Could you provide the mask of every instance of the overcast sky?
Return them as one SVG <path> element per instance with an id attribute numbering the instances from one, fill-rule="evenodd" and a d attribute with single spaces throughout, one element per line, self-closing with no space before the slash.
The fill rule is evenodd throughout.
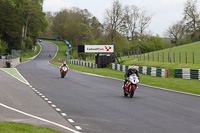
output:
<path id="1" fill-rule="evenodd" d="M 140 8 L 146 9 L 150 14 L 153 14 L 152 21 L 149 27 L 149 29 L 154 35 L 156 34 L 160 34 L 158 35 L 163 36 L 163 34 L 169 26 L 183 18 L 183 14 L 184 4 L 185 4 L 187 0 L 118 0 L 124 5 L 135 5 Z M 77 7 L 81 9 L 86 9 L 96 17 L 97 17 L 100 22 L 104 22 L 104 18 L 105 10 L 110 8 L 113 2 L 113 0 L 44 0 L 43 9 L 45 11 L 57 12 L 62 10 L 63 9 L 68 8 Z M 198 3 L 198 7 L 200 7 L 199 1 Z"/>

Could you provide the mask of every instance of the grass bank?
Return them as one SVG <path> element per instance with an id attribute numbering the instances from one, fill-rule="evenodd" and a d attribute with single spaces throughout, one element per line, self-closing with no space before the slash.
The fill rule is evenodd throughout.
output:
<path id="1" fill-rule="evenodd" d="M 20 123 L 8 122 L 0 122 L 0 132 L 3 133 L 61 133 L 61 132 L 46 128 L 37 126 L 35 126 L 27 124 Z"/>
<path id="2" fill-rule="evenodd" d="M 179 46 L 174 47 L 161 50 L 147 53 L 141 55 L 141 60 L 144 61 L 149 62 L 147 61 L 164 62 L 168 62 L 170 59 L 171 57 L 171 62 L 183 64 L 191 63 L 192 64 L 194 58 L 194 64 L 200 64 L 200 51 L 199 53 L 200 45 L 200 41 L 196 42 Z M 140 60 L 140 55 L 139 58 Z M 137 54 L 137 52 L 135 53 Z M 136 56 L 137 59 L 137 55 Z"/>
<path id="3" fill-rule="evenodd" d="M 120 64 L 127 65 L 143 66 L 155 67 L 160 68 L 164 68 L 169 69 L 169 75 L 172 79 L 173 78 L 175 74 L 174 70 L 175 71 L 174 69 L 183 68 L 199 69 L 200 69 L 200 65 L 198 64 L 194 64 L 190 63 L 186 64 L 182 63 L 183 64 L 179 63 L 175 63 L 163 62 L 158 62 L 148 61 L 150 62 L 144 61 L 137 61 L 139 60 L 133 57 L 131 58 L 132 57 L 127 58 L 129 57 L 122 57 L 123 62 Z"/>
<path id="4" fill-rule="evenodd" d="M 162 68 L 166 68 L 170 69 L 185 68 L 200 69 L 200 65 L 199 64 L 195 64 L 189 63 L 188 64 L 182 63 L 177 63 L 161 62 L 145 61 L 138 61 L 138 59 L 133 57 L 131 58 L 132 57 L 127 58 L 129 57 L 122 57 L 123 62 L 122 63 L 122 64 L 127 65 L 145 66 L 148 66 Z"/>
<path id="5" fill-rule="evenodd" d="M 184 45 L 174 47 L 157 51 L 153 52 L 145 53 L 138 57 L 137 55 L 129 56 L 121 57 L 122 59 L 121 63 L 124 65 L 128 65 L 145 66 L 161 68 L 166 68 L 170 70 L 170 77 L 174 77 L 174 69 L 181 68 L 187 68 L 196 69 L 200 69 L 200 51 L 199 53 L 200 45 L 200 41 L 198 42 L 192 43 Z M 169 62 L 169 60 L 171 57 L 171 62 Z M 138 59 L 139 57 L 139 61 Z"/>
<path id="6" fill-rule="evenodd" d="M 40 52 L 41 48 L 39 44 L 37 42 L 36 44 L 37 44 L 35 53 L 33 50 L 29 50 L 23 51 L 20 53 L 20 57 L 22 60 L 22 62 L 28 61 L 29 60 L 35 56 Z"/>

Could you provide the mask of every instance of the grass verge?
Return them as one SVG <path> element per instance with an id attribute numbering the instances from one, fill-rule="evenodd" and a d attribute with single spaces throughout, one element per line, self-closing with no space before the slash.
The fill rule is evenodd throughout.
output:
<path id="1" fill-rule="evenodd" d="M 20 54 L 20 58 L 22 59 L 22 62 L 28 61 L 29 60 L 35 56 L 40 52 L 41 48 L 39 44 L 37 43 L 35 44 L 37 44 L 36 48 L 36 52 L 35 53 L 31 50 L 22 51 Z"/>
<path id="2" fill-rule="evenodd" d="M 25 83 L 27 82 L 24 80 L 25 79 L 20 76 L 22 75 L 19 75 L 15 68 L 0 68 L 3 70 L 7 72 L 15 77 Z"/>
<path id="3" fill-rule="evenodd" d="M 182 63 L 183 64 L 179 63 L 174 63 L 162 62 L 144 61 L 138 61 L 138 59 L 133 57 L 131 58 L 132 57 L 128 58 L 126 55 L 126 57 L 122 57 L 123 63 L 121 64 L 126 65 L 130 65 L 143 66 L 147 66 L 161 68 L 175 69 L 180 68 L 189 68 L 196 69 L 200 69 L 200 65 L 199 64 L 195 64 L 189 63 L 188 64 Z"/>
<path id="4" fill-rule="evenodd" d="M 58 131 L 57 131 L 47 128 L 36 126 L 31 125 L 27 124 L 20 123 L 8 122 L 0 122 L 0 132 L 3 133 L 62 133 Z"/>

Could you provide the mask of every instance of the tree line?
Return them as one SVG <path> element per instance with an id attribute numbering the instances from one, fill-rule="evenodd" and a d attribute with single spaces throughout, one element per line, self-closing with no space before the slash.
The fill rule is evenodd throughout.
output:
<path id="1" fill-rule="evenodd" d="M 104 21 L 100 22 L 93 14 L 86 9 L 82 9 L 75 7 L 68 9 L 64 9 L 55 13 L 42 11 L 43 0 L 0 0 L 0 53 L 7 52 L 13 49 L 22 50 L 31 49 L 34 45 L 38 37 L 55 38 L 59 37 L 69 41 L 75 51 L 77 51 L 77 46 L 86 44 L 103 45 L 111 44 L 115 46 L 115 52 L 126 54 L 129 51 L 137 51 L 143 53 L 169 48 L 170 46 L 179 45 L 199 40 L 199 29 L 200 25 L 199 14 L 197 10 L 197 0 L 187 0 L 183 11 L 184 19 L 170 26 L 166 31 L 166 38 L 161 38 L 159 35 L 153 36 L 151 31 L 147 30 L 152 20 L 153 15 L 143 8 L 140 8 L 135 5 L 125 5 L 119 2 L 119 0 L 113 0 L 111 7 L 105 10 L 104 17 Z"/>
<path id="2" fill-rule="evenodd" d="M 149 31 L 148 32 L 148 27 L 151 22 L 153 15 L 146 10 L 140 8 L 134 5 L 124 5 L 117 0 L 114 0 L 110 8 L 105 10 L 104 18 L 105 18 L 103 22 L 101 22 L 90 12 L 86 9 L 82 9 L 75 7 L 68 9 L 64 9 L 58 12 L 54 13 L 50 12 L 45 12 L 50 24 L 48 28 L 47 27 L 47 32 L 42 32 L 40 37 L 55 38 L 60 37 L 70 42 L 74 48 L 80 45 L 90 44 L 101 45 L 111 45 L 111 44 L 115 46 L 115 51 L 124 53 L 128 51 L 128 49 L 132 49 L 132 50 L 137 48 L 137 43 L 139 39 L 141 40 L 140 51 L 146 51 L 157 50 L 157 43 L 154 43 L 156 40 L 161 38 L 159 36 L 153 37 Z M 153 41 L 149 45 L 147 50 L 147 46 L 143 46 L 148 41 Z M 152 45 L 156 45 L 151 48 Z"/>
<path id="3" fill-rule="evenodd" d="M 148 30 L 148 28 L 152 20 L 153 15 L 143 8 L 140 8 L 135 5 L 124 5 L 117 0 L 113 0 L 111 7 L 105 10 L 104 19 L 102 23 L 86 9 L 80 9 L 75 7 L 70 9 L 64 9 L 59 12 L 55 13 L 47 12 L 46 14 L 50 24 L 48 28 L 48 32 L 41 33 L 41 37 L 61 37 L 69 41 L 74 48 L 78 45 L 93 44 L 99 45 L 106 44 L 114 45 L 117 53 L 127 54 L 128 51 L 136 51 L 140 53 L 145 53 L 171 47 L 173 46 L 180 45 L 200 40 L 199 39 L 199 15 L 197 11 L 197 0 L 187 0 L 183 11 L 184 17 L 181 21 L 169 27 L 166 31 L 165 38 L 163 38 L 158 35 L 152 35 L 152 32 Z"/>
<path id="4" fill-rule="evenodd" d="M 184 6 L 183 15 L 183 16 L 182 20 L 180 20 L 174 23 L 170 26 L 168 28 L 165 34 L 166 36 L 167 37 L 171 39 L 172 44 L 176 46 L 178 45 L 182 45 L 184 44 L 193 42 L 198 41 L 200 40 L 200 14 L 198 11 L 198 1 L 196 0 L 187 0 Z"/>
<path id="5" fill-rule="evenodd" d="M 45 18 L 45 13 L 41 10 L 43 10 L 42 4 L 43 6 L 43 0 L 0 0 L 0 54 L 7 52 L 10 53 L 11 49 L 22 50 L 32 49 L 36 42 L 40 31 L 44 31 L 48 25 L 48 21 L 46 17 Z"/>

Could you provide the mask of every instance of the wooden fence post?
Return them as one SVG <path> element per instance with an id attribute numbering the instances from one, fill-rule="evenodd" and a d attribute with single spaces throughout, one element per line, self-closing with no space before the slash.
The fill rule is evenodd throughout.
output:
<path id="1" fill-rule="evenodd" d="M 152 59 L 154 62 L 154 53 L 152 53 Z"/>
<path id="2" fill-rule="evenodd" d="M 185 52 L 186 62 L 187 65 L 187 52 Z"/>
<path id="3" fill-rule="evenodd" d="M 169 55 L 169 51 L 168 54 L 168 62 L 170 62 Z"/>
<path id="4" fill-rule="evenodd" d="M 132 57 L 133 51 L 131 49 L 131 59 Z"/>
<path id="5" fill-rule="evenodd" d="M 173 52 L 173 58 L 175 64 L 175 52 Z"/>
<path id="6" fill-rule="evenodd" d="M 193 53 L 193 65 L 194 63 L 194 51 Z"/>
<path id="7" fill-rule="evenodd" d="M 164 61 L 164 51 L 163 53 L 163 63 Z"/>

